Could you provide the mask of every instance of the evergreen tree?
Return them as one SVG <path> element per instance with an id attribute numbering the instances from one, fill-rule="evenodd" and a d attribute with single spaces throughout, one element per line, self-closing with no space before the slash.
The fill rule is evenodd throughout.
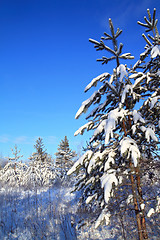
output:
<path id="1" fill-rule="evenodd" d="M 21 158 L 23 157 L 23 155 L 19 155 L 21 151 L 22 150 L 18 150 L 18 148 L 16 144 L 15 144 L 14 148 L 11 148 L 12 153 L 14 157 L 12 158 L 8 158 L 8 160 L 17 161 Z"/>
<path id="2" fill-rule="evenodd" d="M 97 105 L 85 119 L 91 119 L 83 126 L 75 132 L 75 135 L 83 134 L 85 129 L 94 131 L 86 151 L 82 157 L 78 160 L 68 172 L 68 176 L 74 172 L 78 172 L 81 168 L 85 168 L 85 174 L 80 180 L 75 189 L 82 189 L 85 202 L 99 209 L 100 213 L 95 223 L 96 228 L 103 222 L 109 224 L 113 213 L 117 214 L 121 213 L 121 220 L 126 212 L 136 219 L 137 227 L 137 232 L 139 240 L 150 239 L 155 234 L 159 235 L 158 228 L 149 228 L 153 221 L 160 211 L 160 200 L 158 187 L 160 182 L 159 175 L 159 167 L 160 109 L 160 92 L 159 88 L 160 84 L 160 38 L 157 27 L 157 21 L 154 16 L 156 11 L 154 8 L 153 19 L 148 9 L 148 18 L 144 17 L 145 23 L 137 22 L 141 25 L 147 28 L 146 32 L 152 31 L 153 36 L 149 35 L 150 41 L 143 33 L 143 36 L 147 43 L 145 48 L 145 52 L 140 55 L 140 58 L 133 68 L 129 68 L 125 65 L 121 63 L 121 59 L 133 59 L 130 53 L 122 53 L 123 43 L 118 44 L 117 39 L 122 32 L 119 27 L 115 33 L 111 19 L 109 19 L 109 23 L 111 34 L 105 33 L 99 42 L 90 38 L 90 41 L 97 50 L 106 50 L 111 56 L 98 59 L 103 65 L 113 60 L 117 62 L 112 74 L 105 72 L 92 80 L 85 89 L 85 93 L 92 87 L 96 87 L 98 82 L 102 82 L 102 86 L 92 94 L 90 98 L 83 102 L 75 117 L 77 120 L 81 114 L 86 112 L 91 105 Z M 111 40 L 114 48 L 110 47 L 103 42 Z M 128 223 L 123 228 L 123 236 L 125 240 L 125 233 Z M 139 67 L 142 71 L 136 71 Z M 150 217 L 154 215 L 150 222 Z M 131 227 L 135 228 L 135 223 Z M 146 218 L 148 227 L 146 227 Z"/>
<path id="3" fill-rule="evenodd" d="M 16 144 L 15 144 L 14 148 L 11 148 L 12 153 L 14 157 L 10 158 L 10 157 L 8 158 L 9 162 L 6 166 L 8 167 L 6 168 L 8 172 L 9 174 L 9 172 L 13 172 L 13 173 L 16 177 L 17 179 L 18 175 L 17 177 L 18 173 L 17 166 L 19 164 L 18 160 L 23 157 L 23 155 L 19 155 L 21 151 L 22 150 L 18 150 L 18 148 Z M 14 182 L 12 181 L 13 179 L 11 178 L 11 182 Z M 6 175 L 7 177 L 7 172 Z"/>
<path id="4" fill-rule="evenodd" d="M 33 153 L 30 159 L 31 160 L 35 160 L 40 162 L 43 163 L 46 161 L 48 161 L 48 154 L 46 152 L 45 147 L 43 143 L 43 139 L 39 137 L 36 141 L 36 145 L 35 143 L 34 147 L 36 151 L 36 152 Z"/>
<path id="5" fill-rule="evenodd" d="M 67 138 L 67 136 L 65 136 L 64 140 L 61 140 L 61 141 L 57 150 L 59 150 L 55 153 L 56 157 L 56 168 L 59 169 L 61 179 L 62 178 L 63 178 L 66 174 L 69 169 L 70 169 L 73 164 L 73 159 L 76 155 L 75 151 L 72 151 L 69 146 L 69 142 Z"/>

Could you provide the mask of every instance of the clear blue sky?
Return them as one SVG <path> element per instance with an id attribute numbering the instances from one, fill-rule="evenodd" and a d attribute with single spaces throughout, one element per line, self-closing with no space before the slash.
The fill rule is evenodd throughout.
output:
<path id="1" fill-rule="evenodd" d="M 82 125 L 86 122 L 84 116 L 77 120 L 74 117 L 82 102 L 89 97 L 93 90 L 86 94 L 83 92 L 86 85 L 96 76 L 104 72 L 112 72 L 112 67 L 109 65 L 103 66 L 95 60 L 100 56 L 105 55 L 105 53 L 97 53 L 88 39 L 92 38 L 99 40 L 104 31 L 108 31 L 108 18 L 111 17 L 115 27 L 120 27 L 123 31 L 120 41 L 124 43 L 124 52 L 130 52 L 137 58 L 142 51 L 145 43 L 141 36 L 144 29 L 137 24 L 137 20 L 143 21 L 143 16 L 147 14 L 146 9 L 149 8 L 153 13 L 153 8 L 157 7 L 157 18 L 160 19 L 160 0 L 126 0 L 122 1 L 114 0 L 111 1 L 103 0 L 0 0 L 0 86 L 1 90 L 0 99 L 0 154 L 3 156 L 12 156 L 11 149 L 16 143 L 21 150 L 25 160 L 34 150 L 33 146 L 36 140 L 39 136 L 43 138 L 48 152 L 53 155 L 56 151 L 59 143 L 65 135 L 69 138 L 70 147 L 74 150 L 78 150 L 80 146 L 84 145 L 88 137 L 88 133 L 82 136 L 74 137 L 74 132 Z"/>

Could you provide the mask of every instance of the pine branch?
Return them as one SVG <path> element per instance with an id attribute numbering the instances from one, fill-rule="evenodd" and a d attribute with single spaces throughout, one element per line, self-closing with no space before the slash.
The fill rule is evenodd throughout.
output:
<path id="1" fill-rule="evenodd" d="M 151 42 L 149 41 L 145 35 L 146 34 L 142 34 L 142 36 L 145 40 L 149 46 L 152 46 Z"/>
<path id="2" fill-rule="evenodd" d="M 145 15 L 144 18 L 144 19 L 146 23 L 143 23 L 139 21 L 137 23 L 142 26 L 148 28 L 144 30 L 147 32 L 148 32 L 152 31 L 155 36 L 155 33 L 156 33 L 157 36 L 159 36 L 158 30 L 157 29 L 157 25 L 158 19 L 155 19 L 156 9 L 157 8 L 154 8 L 153 15 L 152 19 L 151 16 L 150 11 L 151 10 L 147 9 L 149 21 Z M 155 32 L 154 34 L 154 29 L 155 31 Z"/>
<path id="3" fill-rule="evenodd" d="M 106 63 L 106 64 L 110 61 L 114 59 L 117 59 L 115 58 L 117 57 L 113 56 L 109 58 L 108 58 L 104 56 L 100 59 L 97 59 L 98 62 L 102 62 L 102 65 Z"/>

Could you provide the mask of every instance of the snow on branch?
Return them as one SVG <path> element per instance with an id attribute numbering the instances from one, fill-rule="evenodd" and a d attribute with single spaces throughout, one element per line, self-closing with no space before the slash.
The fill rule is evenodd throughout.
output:
<path id="1" fill-rule="evenodd" d="M 106 124 L 106 120 L 102 120 L 104 121 L 101 121 L 99 125 L 94 132 L 94 133 L 91 139 L 90 140 L 91 143 L 99 134 L 103 132 Z"/>
<path id="2" fill-rule="evenodd" d="M 130 79 L 136 79 L 133 85 L 132 86 L 133 89 L 139 84 L 147 77 L 146 74 L 145 74 L 141 72 L 137 72 L 139 73 L 135 73 L 129 76 Z"/>
<path id="3" fill-rule="evenodd" d="M 96 221 L 95 226 L 96 230 L 105 220 L 105 224 L 108 225 L 109 225 L 110 221 L 111 214 L 110 213 L 107 209 L 103 209 L 100 215 Z"/>
<path id="4" fill-rule="evenodd" d="M 101 82 L 109 77 L 111 75 L 108 73 L 104 73 L 100 75 L 95 78 L 93 78 L 91 82 L 87 85 L 84 91 L 87 92 L 92 86 L 96 86 L 98 81 L 102 81 Z"/>
<path id="5" fill-rule="evenodd" d="M 126 76 L 127 78 L 128 74 L 129 73 L 127 73 L 125 65 L 121 64 L 120 64 L 117 69 L 117 74 L 119 75 L 120 73 L 120 77 L 119 82 L 122 82 L 123 78 Z"/>
<path id="6" fill-rule="evenodd" d="M 86 200 L 86 204 L 88 204 L 94 199 L 97 197 L 97 193 L 93 194 L 95 195 L 89 196 Z"/>
<path id="7" fill-rule="evenodd" d="M 127 53 L 120 55 L 119 58 L 124 59 L 134 59 L 134 56 L 131 55 L 131 53 Z"/>
<path id="8" fill-rule="evenodd" d="M 151 110 L 156 104 L 160 98 L 160 96 L 155 96 L 157 97 L 150 98 L 150 103 L 149 104 Z"/>
<path id="9" fill-rule="evenodd" d="M 95 167 L 97 162 L 99 161 L 103 161 L 103 160 L 106 156 L 108 154 L 108 150 L 106 148 L 103 152 L 99 151 L 95 153 L 94 154 L 91 159 L 88 165 L 87 170 L 88 174 L 90 174 L 93 168 L 94 170 L 94 166 Z"/>
<path id="10" fill-rule="evenodd" d="M 154 57 L 160 56 L 160 46 L 158 45 L 157 45 L 153 47 L 151 51 L 151 58 L 156 58 Z"/>
<path id="11" fill-rule="evenodd" d="M 117 108 L 109 112 L 107 122 L 106 120 L 105 129 L 105 144 L 107 145 L 109 143 L 110 137 L 113 138 L 113 131 L 116 127 L 117 121 L 118 123 L 118 118 L 122 118 L 121 119 L 123 118 L 125 114 L 125 111 L 126 110 Z"/>
<path id="12" fill-rule="evenodd" d="M 104 188 L 104 197 L 106 204 L 108 203 L 111 196 L 111 195 L 113 184 L 116 186 L 118 185 L 118 180 L 116 176 L 116 172 L 112 170 L 111 171 L 107 171 L 109 172 L 103 174 L 101 178 L 101 187 Z"/>
<path id="13" fill-rule="evenodd" d="M 120 144 L 121 148 L 120 146 L 120 150 L 122 157 L 126 157 L 128 160 L 131 156 L 131 158 L 133 162 L 135 167 L 137 167 L 138 161 L 138 160 L 140 157 L 140 152 L 136 143 L 133 139 L 126 137 L 125 137 L 121 140 Z"/>
<path id="14" fill-rule="evenodd" d="M 104 131 L 105 133 L 105 144 L 107 145 L 109 142 L 110 138 L 113 138 L 113 132 L 116 127 L 117 122 L 119 118 L 123 119 L 126 113 L 127 112 L 123 109 L 122 109 L 117 108 L 109 112 L 108 117 L 108 118 L 103 120 L 98 126 L 94 132 L 94 133 L 90 141 L 91 142 L 100 134 Z"/>
<path id="15" fill-rule="evenodd" d="M 74 134 L 74 136 L 77 136 L 78 134 L 83 135 L 83 134 L 86 128 L 87 130 L 87 131 L 91 129 L 92 128 L 94 124 L 93 121 L 89 121 L 89 122 L 79 128 Z"/>
<path id="16" fill-rule="evenodd" d="M 150 143 L 151 139 L 156 142 L 158 142 L 158 139 L 156 135 L 155 134 L 155 126 L 152 124 L 151 124 L 147 127 L 141 126 L 140 128 L 142 132 L 145 132 L 145 137 L 147 140 L 148 143 L 149 141 Z"/>
<path id="17" fill-rule="evenodd" d="M 137 112 L 137 110 L 133 110 L 133 120 L 135 125 L 138 121 L 139 121 L 143 123 L 145 123 L 145 121 L 142 117 L 140 113 Z"/>
<path id="18" fill-rule="evenodd" d="M 118 96 L 118 93 L 116 89 L 111 83 L 106 81 L 105 84 L 106 84 L 108 88 L 110 88 L 115 95 Z"/>
<path id="19" fill-rule="evenodd" d="M 77 170 L 80 166 L 84 164 L 85 161 L 86 163 L 87 159 L 89 161 L 93 155 L 93 151 L 89 150 L 83 154 L 75 163 L 67 173 L 67 175 L 70 175 Z"/>
<path id="20" fill-rule="evenodd" d="M 114 164 L 115 162 L 114 158 L 116 155 L 116 153 L 112 150 L 111 150 L 108 155 L 108 157 L 105 164 L 104 169 L 104 171 L 107 171 L 110 167 L 110 163 Z"/>
<path id="21" fill-rule="evenodd" d="M 127 93 L 130 95 L 133 95 L 133 98 L 135 98 L 135 95 L 133 93 L 133 89 L 131 85 L 127 84 L 124 89 L 123 94 L 122 92 L 121 102 L 124 103 L 125 102 Z"/>
<path id="22" fill-rule="evenodd" d="M 90 98 L 89 98 L 83 102 L 82 103 L 82 104 L 77 113 L 76 114 L 75 119 L 78 119 L 81 114 L 86 112 L 91 105 L 95 100 L 96 102 L 98 98 L 99 101 L 101 97 L 101 93 L 100 95 L 99 91 L 95 91 Z"/>

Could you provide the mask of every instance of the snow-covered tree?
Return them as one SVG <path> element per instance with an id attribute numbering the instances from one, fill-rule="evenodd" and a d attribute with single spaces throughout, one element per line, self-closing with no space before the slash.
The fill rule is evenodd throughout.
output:
<path id="1" fill-rule="evenodd" d="M 30 160 L 34 160 L 38 162 L 38 161 L 44 163 L 42 162 L 49 161 L 50 157 L 48 159 L 48 155 L 45 149 L 45 147 L 43 143 L 43 139 L 39 137 L 36 141 L 36 145 L 35 143 L 34 147 L 36 151 L 34 152 L 30 158 Z"/>
<path id="2" fill-rule="evenodd" d="M 73 159 L 76 155 L 75 151 L 72 151 L 69 146 L 69 142 L 67 138 L 67 136 L 66 135 L 63 141 L 62 139 L 57 149 L 58 151 L 55 153 L 56 157 L 56 167 L 59 171 L 60 175 L 60 179 L 61 178 L 65 177 L 67 172 L 71 167 L 73 164 Z"/>
<path id="3" fill-rule="evenodd" d="M 57 177 L 57 173 L 56 175 L 55 171 L 52 156 L 51 156 L 46 152 L 45 147 L 43 143 L 43 139 L 39 137 L 36 141 L 36 143 L 34 146 L 35 150 L 36 150 L 29 159 L 31 160 L 29 163 L 27 171 L 25 173 L 24 181 L 23 181 L 25 185 L 38 186 L 44 186 L 53 184 L 55 179 Z"/>
<path id="4" fill-rule="evenodd" d="M 134 66 L 129 68 L 123 60 L 135 58 L 129 53 L 122 53 L 123 46 L 122 42 L 118 45 L 117 39 L 122 32 L 119 28 L 115 32 L 111 18 L 109 23 L 111 34 L 105 33 L 100 41 L 89 39 L 94 45 L 97 51 L 104 50 L 112 56 L 96 59 L 104 65 L 115 59 L 116 64 L 112 73 L 105 72 L 92 80 L 85 88 L 86 93 L 91 87 L 96 87 L 98 82 L 102 85 L 98 90 L 94 91 L 90 98 L 84 101 L 76 114 L 75 118 L 78 119 L 82 113 L 86 113 L 89 107 L 96 105 L 91 111 L 86 118 L 88 122 L 76 131 L 74 135 L 83 134 L 85 130 L 93 130 L 93 134 L 90 140 L 86 151 L 68 172 L 68 176 L 74 172 L 78 172 L 81 168 L 85 168 L 85 173 L 76 186 L 76 189 L 83 189 L 83 197 L 86 204 L 92 203 L 100 212 L 99 216 L 96 220 L 95 225 L 96 229 L 103 221 L 108 225 L 113 214 L 116 210 L 115 206 L 118 206 L 117 211 L 121 211 L 121 215 L 130 210 L 130 212 L 135 219 L 137 224 L 137 234 L 139 239 L 151 239 L 152 234 L 158 234 L 148 226 L 152 221 L 148 218 L 152 216 L 157 216 L 160 210 L 160 200 L 158 187 L 160 182 L 159 176 L 160 167 L 159 163 L 160 114 L 160 38 L 157 27 L 157 20 L 155 18 L 155 8 L 152 17 L 148 8 L 148 19 L 144 17 L 145 23 L 137 22 L 141 25 L 147 28 L 146 32 L 152 32 L 147 36 L 142 34 L 147 43 L 145 50 L 140 56 L 140 58 Z M 105 44 L 105 41 L 112 41 L 113 48 Z M 142 71 L 137 71 L 139 67 Z M 123 209 L 124 213 L 120 210 Z"/>
<path id="5" fill-rule="evenodd" d="M 27 164 L 20 162 L 14 162 L 10 161 L 10 162 L 6 164 L 4 168 L 0 170 L 0 182 L 8 185 L 9 186 L 15 186 L 13 187 L 22 186 L 28 188 L 38 187 L 49 186 L 53 185 L 57 176 L 57 174 L 53 165 L 53 161 L 47 162 L 43 162 L 43 163 L 35 161 L 31 161 Z"/>
<path id="6" fill-rule="evenodd" d="M 12 151 L 14 156 L 14 158 L 8 158 L 13 161 L 9 161 L 2 170 L 0 170 L 0 182 L 11 186 L 22 186 L 26 188 L 44 186 L 51 186 L 54 182 L 57 176 L 57 174 L 54 167 L 54 163 L 52 157 L 44 150 L 44 146 L 42 138 L 38 138 L 35 145 L 36 152 L 32 154 L 31 158 L 29 163 L 23 163 L 19 161 L 16 161 L 21 157 L 18 150 L 16 144 L 15 147 Z"/>
<path id="7" fill-rule="evenodd" d="M 25 175 L 25 171 L 29 168 L 28 167 L 25 163 L 19 162 L 9 161 L 0 172 L 0 182 L 8 185 L 9 186 L 18 186 L 22 185 L 23 179 Z"/>
<path id="8" fill-rule="evenodd" d="M 7 161 L 4 167 L 0 172 L 0 181 L 9 185 L 14 186 L 19 185 L 19 182 L 23 175 L 23 170 L 26 169 L 27 166 L 20 161 L 17 160 L 20 160 L 23 156 L 24 155 L 20 155 L 21 150 L 18 149 L 17 145 L 15 145 L 14 148 L 11 148 L 12 153 L 14 157 L 9 157 L 8 160 L 10 161 Z"/>
<path id="9" fill-rule="evenodd" d="M 12 153 L 14 157 L 10 158 L 7 159 L 14 161 L 18 161 L 21 157 L 22 159 L 23 155 L 19 155 L 21 151 L 22 150 L 18 150 L 18 148 L 16 144 L 15 144 L 14 148 L 11 148 Z"/>
<path id="10" fill-rule="evenodd" d="M 31 187 L 36 187 L 49 186 L 53 185 L 54 182 L 57 176 L 55 169 L 53 165 L 53 161 L 48 161 L 42 162 L 38 161 L 30 161 L 28 166 L 26 170 L 23 174 L 23 178 L 21 184 L 22 186 Z"/>

